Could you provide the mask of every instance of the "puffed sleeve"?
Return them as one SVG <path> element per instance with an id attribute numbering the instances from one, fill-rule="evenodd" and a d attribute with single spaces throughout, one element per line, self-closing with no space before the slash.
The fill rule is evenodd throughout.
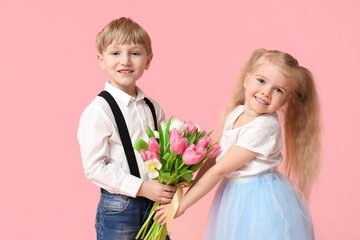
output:
<path id="1" fill-rule="evenodd" d="M 236 145 L 257 153 L 261 154 L 266 158 L 275 153 L 281 150 L 281 139 L 279 143 L 277 134 L 274 134 L 273 131 L 269 131 L 268 129 L 257 126 L 244 126 L 239 132 L 237 140 Z"/>

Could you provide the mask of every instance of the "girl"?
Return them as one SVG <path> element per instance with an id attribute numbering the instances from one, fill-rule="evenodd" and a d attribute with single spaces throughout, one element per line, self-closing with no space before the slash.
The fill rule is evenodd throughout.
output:
<path id="1" fill-rule="evenodd" d="M 298 61 L 288 54 L 283 52 L 258 49 L 253 53 L 245 64 L 236 83 L 231 100 L 226 109 L 219 124 L 223 131 L 220 143 L 222 149 L 216 160 L 216 164 L 212 161 L 208 161 L 202 168 L 197 177 L 198 181 L 183 198 L 176 216 L 180 216 L 193 204 L 209 192 L 222 178 L 223 180 L 216 193 L 209 215 L 205 232 L 204 239 L 214 239 L 218 240 L 229 239 L 313 239 L 314 237 L 310 213 L 304 195 L 308 197 L 314 180 L 318 170 L 320 147 L 319 106 L 316 90 L 312 75 L 306 68 L 299 66 Z M 276 110 L 283 110 L 284 115 L 285 145 L 286 155 L 285 167 L 288 176 L 292 176 L 297 180 L 299 187 L 276 169 L 283 159 L 281 152 L 281 128 Z M 161 216 L 159 221 L 165 223 L 167 205 L 158 207 L 159 212 L 154 218 Z"/>

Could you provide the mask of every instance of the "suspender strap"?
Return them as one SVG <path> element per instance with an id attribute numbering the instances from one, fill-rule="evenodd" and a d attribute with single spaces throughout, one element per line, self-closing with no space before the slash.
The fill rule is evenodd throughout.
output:
<path id="1" fill-rule="evenodd" d="M 111 109 L 115 119 L 123 146 L 130 170 L 131 174 L 139 178 L 140 178 L 140 175 L 135 155 L 128 129 L 123 115 L 120 109 L 115 100 L 110 93 L 106 91 L 102 91 L 99 95 L 105 99 L 108 103 Z M 155 128 L 157 131 L 157 124 L 156 115 L 154 107 L 152 103 L 148 98 L 144 98 L 145 102 L 149 107 L 152 113 L 154 121 Z"/>
<path id="2" fill-rule="evenodd" d="M 152 113 L 153 118 L 155 127 L 155 130 L 158 131 L 157 122 L 156 114 L 155 109 L 152 102 L 147 98 L 145 97 L 144 99 L 146 103 L 149 107 Z"/>
<path id="3" fill-rule="evenodd" d="M 140 178 L 140 175 L 135 156 L 131 140 L 125 120 L 121 111 L 114 98 L 113 98 L 111 94 L 106 91 L 103 91 L 98 95 L 104 98 L 108 103 L 110 106 L 114 116 L 118 129 L 122 144 L 123 144 L 124 149 L 127 159 L 131 174 L 139 178 Z"/>

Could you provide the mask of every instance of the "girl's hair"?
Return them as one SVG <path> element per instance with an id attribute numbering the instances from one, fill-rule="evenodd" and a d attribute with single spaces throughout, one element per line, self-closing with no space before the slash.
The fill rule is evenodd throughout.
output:
<path id="1" fill-rule="evenodd" d="M 114 20 L 109 23 L 97 34 L 96 39 L 96 45 L 98 53 L 102 54 L 111 43 L 115 42 L 119 44 L 139 44 L 144 46 L 146 50 L 148 55 L 152 54 L 151 40 L 147 32 L 137 23 L 130 18 L 123 17 Z"/>
<path id="2" fill-rule="evenodd" d="M 257 49 L 252 54 L 243 67 L 233 89 L 232 96 L 221 117 L 218 127 L 218 136 L 220 136 L 222 130 L 226 119 L 229 114 L 236 106 L 244 104 L 245 98 L 245 90 L 243 86 L 246 74 L 251 74 L 260 65 L 264 63 L 270 63 L 276 65 L 283 75 L 294 82 L 294 89 L 288 102 L 284 105 L 285 153 L 285 167 L 287 175 L 297 181 L 301 190 L 306 197 L 310 195 L 311 188 L 318 172 L 321 147 L 320 140 L 320 107 L 313 77 L 310 71 L 299 65 L 297 60 L 287 53 L 275 50 Z"/>

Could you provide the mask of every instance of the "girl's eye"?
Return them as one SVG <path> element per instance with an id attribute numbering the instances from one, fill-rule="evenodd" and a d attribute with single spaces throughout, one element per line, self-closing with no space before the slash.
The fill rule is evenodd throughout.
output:
<path id="1" fill-rule="evenodd" d="M 115 55 L 115 56 L 120 54 L 117 52 L 112 52 L 111 55 Z"/>
<path id="2" fill-rule="evenodd" d="M 133 53 L 131 54 L 136 56 L 140 54 L 137 52 L 131 52 Z"/>
<path id="3" fill-rule="evenodd" d="M 273 90 L 277 91 L 275 92 L 278 92 L 282 94 L 283 92 L 281 89 L 277 88 Z"/>
<path id="4" fill-rule="evenodd" d="M 259 83 L 263 84 L 264 83 L 266 82 L 262 79 L 257 79 Z"/>

